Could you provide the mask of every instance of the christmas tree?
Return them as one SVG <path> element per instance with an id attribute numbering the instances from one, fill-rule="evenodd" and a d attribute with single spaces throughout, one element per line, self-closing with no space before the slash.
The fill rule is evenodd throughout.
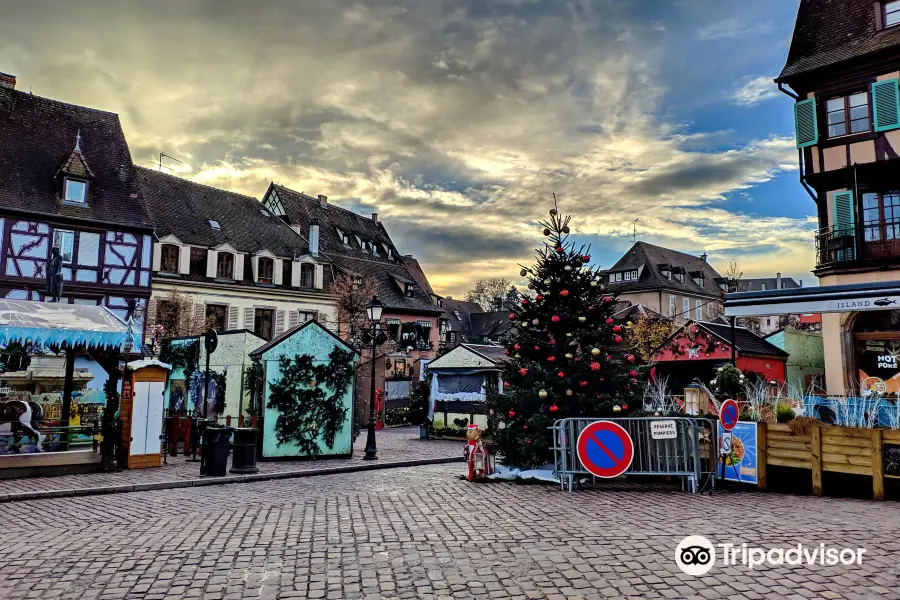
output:
<path id="1" fill-rule="evenodd" d="M 493 436 L 504 464 L 511 467 L 534 468 L 551 462 L 553 458 L 551 426 L 557 419 L 579 417 L 622 417 L 638 410 L 640 405 L 639 370 L 635 358 L 622 343 L 629 323 L 615 319 L 615 295 L 606 290 L 598 271 L 589 266 L 589 247 L 578 247 L 569 241 L 569 217 L 562 218 L 554 208 L 549 219 L 540 223 L 547 240 L 538 254 L 536 265 L 521 271 L 535 297 L 524 297 L 508 316 L 514 325 L 505 339 L 508 360 L 503 367 L 503 391 L 489 390 L 487 399 Z"/>

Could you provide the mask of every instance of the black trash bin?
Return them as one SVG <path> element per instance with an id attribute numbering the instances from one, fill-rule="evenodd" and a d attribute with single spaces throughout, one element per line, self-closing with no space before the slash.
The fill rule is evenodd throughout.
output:
<path id="1" fill-rule="evenodd" d="M 213 476 L 225 476 L 226 474 L 229 451 L 231 428 L 210 424 L 206 426 L 203 435 L 203 449 L 204 469 L 200 470 L 202 475 Z"/>
<path id="2" fill-rule="evenodd" d="M 258 472 L 256 461 L 257 440 L 258 430 L 253 428 L 235 428 L 233 431 L 234 436 L 232 445 L 233 449 L 231 473 L 238 474 L 249 474 Z"/>

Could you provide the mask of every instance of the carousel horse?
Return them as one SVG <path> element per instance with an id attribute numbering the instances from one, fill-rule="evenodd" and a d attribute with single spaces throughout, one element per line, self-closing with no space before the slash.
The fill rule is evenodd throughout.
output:
<path id="1" fill-rule="evenodd" d="M 42 407 L 38 403 L 29 401 L 1 398 L 0 403 L 0 423 L 10 423 L 13 436 L 19 431 L 23 431 L 27 436 L 36 438 L 37 451 L 41 451 L 41 436 L 39 432 L 39 425 L 44 416 Z"/>

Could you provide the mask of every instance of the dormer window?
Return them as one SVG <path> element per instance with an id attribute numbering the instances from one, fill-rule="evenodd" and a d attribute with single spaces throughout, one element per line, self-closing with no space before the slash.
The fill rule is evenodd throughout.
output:
<path id="1" fill-rule="evenodd" d="M 305 288 L 314 288 L 314 283 L 315 269 L 314 265 L 306 263 L 300 263 L 300 279 L 299 286 Z"/>
<path id="2" fill-rule="evenodd" d="M 339 229 L 335 228 L 338 235 L 338 237 L 341 243 L 345 245 L 349 245 L 349 240 L 346 234 Z"/>
<path id="3" fill-rule="evenodd" d="M 274 263 L 273 259 L 264 257 L 258 257 L 257 276 L 257 283 L 266 284 L 273 284 Z"/>
<path id="4" fill-rule="evenodd" d="M 234 265 L 234 257 L 232 254 L 225 252 L 219 252 L 217 256 L 217 264 L 216 277 L 219 279 L 233 279 Z"/>
<path id="5" fill-rule="evenodd" d="M 405 287 L 405 296 L 408 297 L 413 297 L 414 295 L 415 285 L 413 284 L 408 283 Z"/>
<path id="6" fill-rule="evenodd" d="M 67 202 L 79 204 L 85 204 L 87 195 L 87 182 L 66 177 L 64 180 L 64 201 Z"/>
<path id="7" fill-rule="evenodd" d="M 179 247 L 171 244 L 163 244 L 161 248 L 161 254 L 160 271 L 162 272 L 175 274 L 179 272 Z"/>
<path id="8" fill-rule="evenodd" d="M 354 236 L 357 242 L 357 243 L 361 249 L 365 250 L 365 245 L 361 238 L 358 236 Z"/>
<path id="9" fill-rule="evenodd" d="M 900 24 L 900 0 L 884 1 L 883 10 L 883 22 L 885 28 L 894 26 Z"/>

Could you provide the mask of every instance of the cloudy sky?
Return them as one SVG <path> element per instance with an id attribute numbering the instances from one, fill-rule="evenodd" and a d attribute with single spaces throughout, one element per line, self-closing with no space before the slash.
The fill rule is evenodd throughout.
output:
<path id="1" fill-rule="evenodd" d="M 460 294 L 473 279 L 489 275 L 518 279 L 518 262 L 530 262 L 542 238 L 536 222 L 548 213 L 554 191 L 579 240 L 591 244 L 594 261 L 607 268 L 630 246 L 635 218 L 638 239 L 698 254 L 705 250 L 721 272 L 736 258 L 747 276 L 773 276 L 778 270 L 812 284 L 814 204 L 798 184 L 790 102 L 772 84 L 786 57 L 798 0 L 232 0 L 78 1 L 76 10 L 52 0 L 0 0 L 0 70 L 17 75 L 20 90 L 119 113 L 136 163 L 148 166 L 161 150 L 184 161 L 173 165 L 184 177 L 260 197 L 272 180 L 365 213 L 378 211 L 399 248 L 420 258 L 438 293 Z"/>

